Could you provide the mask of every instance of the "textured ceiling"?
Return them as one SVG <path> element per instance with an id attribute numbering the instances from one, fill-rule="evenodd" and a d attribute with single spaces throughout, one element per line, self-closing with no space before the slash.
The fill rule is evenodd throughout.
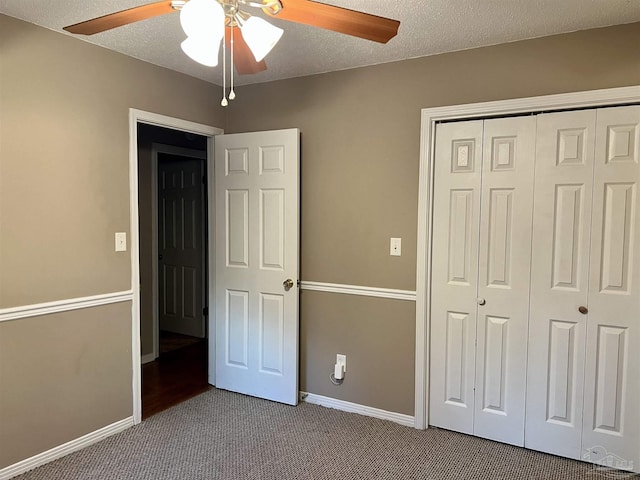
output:
<path id="1" fill-rule="evenodd" d="M 276 19 L 270 21 L 285 29 L 283 38 L 266 58 L 268 71 L 235 78 L 238 85 L 264 82 L 399 60 L 597 27 L 640 21 L 640 0 L 363 0 L 323 0 L 327 3 L 401 20 L 398 36 L 385 45 Z M 177 13 L 147 20 L 88 37 L 77 36 L 83 40 L 220 85 L 223 69 L 203 67 L 182 54 L 180 43 L 184 38 Z M 64 26 L 145 3 L 150 0 L 0 0 L 0 12 L 60 32 Z M 246 9 L 257 14 L 256 9 Z"/>

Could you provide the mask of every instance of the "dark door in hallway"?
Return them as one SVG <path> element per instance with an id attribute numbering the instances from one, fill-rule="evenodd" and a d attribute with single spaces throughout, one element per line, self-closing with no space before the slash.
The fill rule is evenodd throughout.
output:
<path id="1" fill-rule="evenodd" d="M 201 338 L 205 338 L 205 295 L 204 266 L 205 260 L 204 243 L 205 219 L 204 196 L 204 160 L 166 153 L 158 153 L 158 293 L 160 330 Z"/>

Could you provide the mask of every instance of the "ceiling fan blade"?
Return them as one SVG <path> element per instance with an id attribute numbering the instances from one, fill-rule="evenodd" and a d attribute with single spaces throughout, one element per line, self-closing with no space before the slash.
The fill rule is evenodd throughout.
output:
<path id="1" fill-rule="evenodd" d="M 132 8 L 106 15 L 65 27 L 64 30 L 75 34 L 91 35 L 122 26 L 158 16 L 174 12 L 171 0 L 163 0 L 157 2 Z"/>
<path id="2" fill-rule="evenodd" d="M 266 63 L 263 61 L 257 62 L 243 37 L 240 28 L 233 27 L 234 43 L 234 62 L 235 68 L 238 74 L 253 74 L 258 73 L 267 69 Z M 225 40 L 227 48 L 231 48 L 231 33 L 232 27 L 226 27 Z"/>
<path id="3" fill-rule="evenodd" d="M 277 14 L 271 13 L 267 7 L 264 12 L 275 18 L 296 22 L 342 33 L 382 43 L 386 43 L 398 33 L 399 21 L 344 8 L 325 4 L 310 0 L 281 0 L 283 8 Z"/>

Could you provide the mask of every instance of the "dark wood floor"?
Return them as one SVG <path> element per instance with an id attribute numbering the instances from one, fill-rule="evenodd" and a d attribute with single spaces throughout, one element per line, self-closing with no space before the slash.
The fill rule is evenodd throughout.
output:
<path id="1" fill-rule="evenodd" d="M 183 347 L 161 355 L 158 359 L 142 366 L 142 417 L 145 419 L 159 412 L 213 388 L 207 382 L 207 343 L 204 339 L 191 345 Z"/>

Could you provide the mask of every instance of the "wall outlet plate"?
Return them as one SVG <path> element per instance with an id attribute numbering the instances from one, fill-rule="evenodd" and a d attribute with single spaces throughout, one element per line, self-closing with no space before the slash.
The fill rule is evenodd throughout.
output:
<path id="1" fill-rule="evenodd" d="M 401 238 L 391 238 L 390 241 L 390 255 L 393 256 L 401 256 Z"/>

